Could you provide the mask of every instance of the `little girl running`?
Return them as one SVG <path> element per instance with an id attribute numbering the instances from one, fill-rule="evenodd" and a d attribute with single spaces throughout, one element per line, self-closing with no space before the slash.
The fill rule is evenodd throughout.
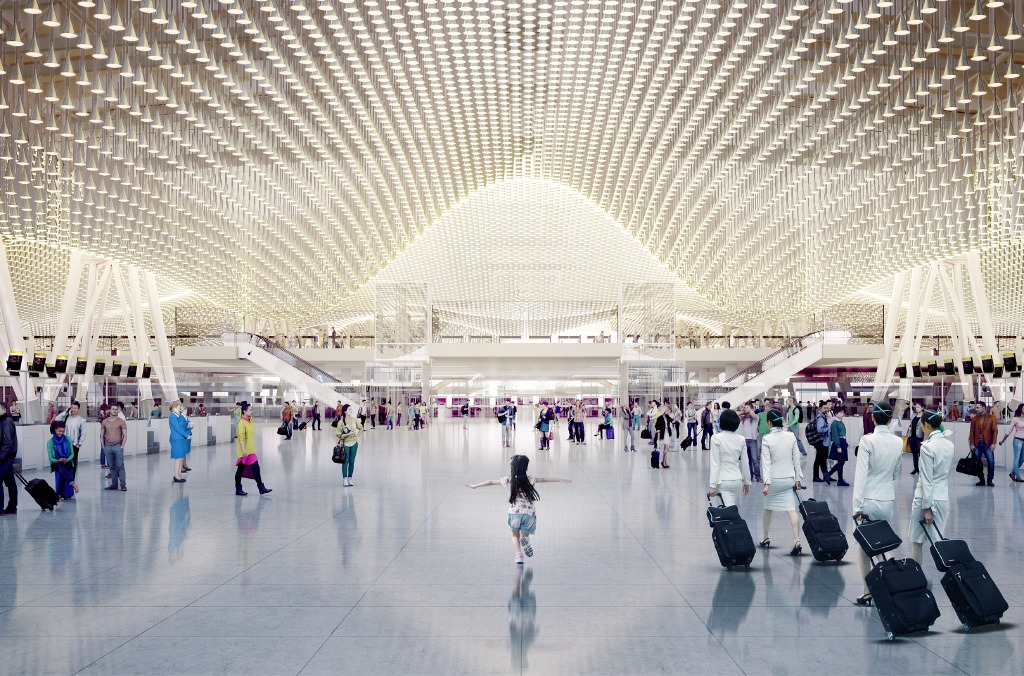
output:
<path id="1" fill-rule="evenodd" d="M 508 525 L 512 533 L 516 552 L 515 563 L 522 564 L 524 552 L 527 557 L 533 556 L 533 549 L 527 536 L 534 534 L 536 530 L 536 513 L 535 502 L 540 498 L 533 484 L 549 482 L 572 483 L 569 479 L 550 478 L 542 477 L 537 478 L 527 475 L 529 457 L 522 455 L 515 455 L 511 458 L 509 475 L 498 480 L 490 480 L 475 484 L 465 484 L 470 488 L 474 489 L 485 486 L 500 485 L 509 489 Z"/>

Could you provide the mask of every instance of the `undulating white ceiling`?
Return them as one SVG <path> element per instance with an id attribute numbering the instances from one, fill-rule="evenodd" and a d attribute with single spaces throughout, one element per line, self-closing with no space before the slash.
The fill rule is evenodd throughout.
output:
<path id="1" fill-rule="evenodd" d="M 374 280 L 422 282 L 484 324 L 508 320 L 506 309 L 485 303 L 537 301 L 546 285 L 560 298 L 578 298 L 579 315 L 601 321 L 599 302 L 620 285 L 652 276 L 677 280 L 676 307 L 685 318 L 712 326 L 803 317 L 841 303 L 871 300 L 895 271 L 977 248 L 995 252 L 989 271 L 994 316 L 1007 323 L 1020 320 L 1024 240 L 1017 208 L 1022 184 L 1022 3 L 979 0 L 735 0 L 0 0 L 3 40 L 0 56 L 0 237 L 11 243 L 79 249 L 141 266 L 209 307 L 313 325 L 370 314 Z M 45 309 L 63 282 L 56 273 L 20 290 L 27 303 Z M 556 234 L 548 247 L 532 233 Z"/>

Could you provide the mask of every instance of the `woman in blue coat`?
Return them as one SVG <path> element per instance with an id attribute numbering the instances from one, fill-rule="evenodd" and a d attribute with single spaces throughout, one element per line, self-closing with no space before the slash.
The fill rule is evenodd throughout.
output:
<path id="1" fill-rule="evenodd" d="M 171 414 L 169 418 L 170 432 L 171 457 L 174 461 L 175 466 L 174 483 L 182 483 L 186 481 L 182 476 L 184 462 L 186 455 L 190 452 L 191 440 L 191 430 L 185 417 L 182 413 L 180 401 L 171 405 Z"/>

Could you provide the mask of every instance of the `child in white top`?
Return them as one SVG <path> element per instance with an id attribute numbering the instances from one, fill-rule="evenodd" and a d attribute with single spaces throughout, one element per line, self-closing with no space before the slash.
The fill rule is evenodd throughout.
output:
<path id="1" fill-rule="evenodd" d="M 515 455 L 510 459 L 510 474 L 500 479 L 486 481 L 475 484 L 466 484 L 467 487 L 474 489 L 485 486 L 500 485 L 509 489 L 508 525 L 512 533 L 515 550 L 515 563 L 522 564 L 524 552 L 527 557 L 533 556 L 533 549 L 529 542 L 528 536 L 536 532 L 536 515 L 535 502 L 540 498 L 533 484 L 549 482 L 570 483 L 572 480 L 542 477 L 537 478 L 527 475 L 529 457 L 522 455 Z"/>

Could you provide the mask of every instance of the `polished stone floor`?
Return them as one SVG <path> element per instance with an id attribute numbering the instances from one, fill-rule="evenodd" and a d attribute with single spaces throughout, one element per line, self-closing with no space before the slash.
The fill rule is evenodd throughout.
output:
<path id="1" fill-rule="evenodd" d="M 929 563 L 926 567 L 944 612 L 931 633 L 886 642 L 876 612 L 851 605 L 861 589 L 855 561 L 836 568 L 786 556 L 787 526 L 777 518 L 772 534 L 781 547 L 759 553 L 751 571 L 726 572 L 718 565 L 704 514 L 708 456 L 698 451 L 674 455 L 670 470 L 651 470 L 646 453 L 624 454 L 617 440 L 570 446 L 559 429 L 551 453 L 536 452 L 533 431 L 521 424 L 514 447 L 532 457 L 532 474 L 572 478 L 572 485 L 542 485 L 535 557 L 516 567 L 505 523 L 507 500 L 500 486 L 470 491 L 463 484 L 502 476 L 510 452 L 501 448 L 498 424 L 474 420 L 466 432 L 458 422 L 437 423 L 425 432 L 369 430 L 358 453 L 354 488 L 342 488 L 339 468 L 330 462 L 331 430 L 298 432 L 292 441 L 279 440 L 270 424 L 261 425 L 261 464 L 272 495 L 233 496 L 232 451 L 227 445 L 195 448 L 187 484 L 172 485 L 167 455 L 128 459 L 129 492 L 102 492 L 99 467 L 82 466 L 79 499 L 43 514 L 23 492 L 19 516 L 0 518 L 0 674 L 453 674 L 457 673 L 732 674 L 1024 674 L 1024 529 L 1024 496 L 1004 475 L 994 489 L 976 488 L 966 477 L 956 476 L 949 536 L 967 538 L 1012 604 L 1001 626 L 963 633 Z M 849 521 L 849 490 L 816 484 L 806 494 L 827 500 L 843 522 Z M 896 528 L 905 533 L 912 486 L 906 457 Z M 744 500 L 741 509 L 759 537 L 760 497 Z"/>

